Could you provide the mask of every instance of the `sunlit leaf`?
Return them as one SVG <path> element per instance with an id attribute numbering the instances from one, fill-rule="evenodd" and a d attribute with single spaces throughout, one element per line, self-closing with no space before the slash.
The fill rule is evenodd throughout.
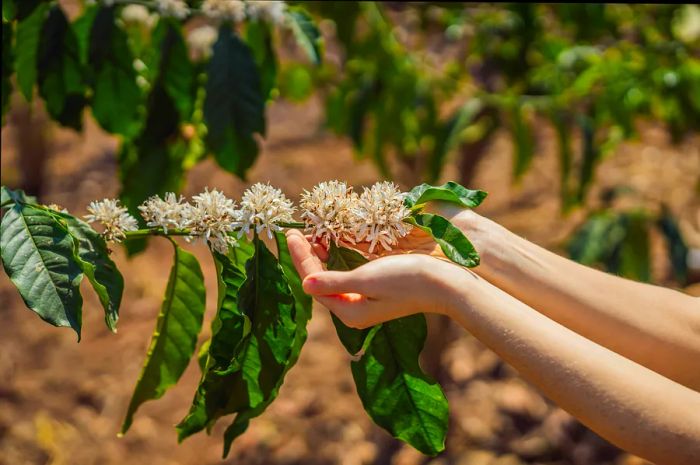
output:
<path id="1" fill-rule="evenodd" d="M 84 274 L 74 259 L 75 244 L 67 229 L 48 211 L 22 203 L 16 197 L 14 205 L 5 212 L 0 225 L 0 246 L 3 266 L 8 276 L 18 290 L 28 308 L 35 312 L 44 320 L 53 325 L 73 328 L 80 338 L 82 319 L 82 298 L 78 288 Z"/>
<path id="2" fill-rule="evenodd" d="M 424 183 L 415 187 L 408 192 L 404 200 L 405 205 L 409 208 L 419 207 L 424 204 L 431 201 L 443 201 L 453 203 L 463 207 L 474 208 L 481 204 L 488 194 L 484 191 L 467 189 L 457 183 L 451 181 L 442 185 L 436 186 Z"/>
<path id="3" fill-rule="evenodd" d="M 443 252 L 449 259 L 458 264 L 467 267 L 474 267 L 478 265 L 480 261 L 479 254 L 469 240 L 464 235 L 460 229 L 456 227 L 448 220 L 442 216 L 425 213 L 421 213 L 407 218 L 406 221 L 431 235 Z"/>
<path id="4" fill-rule="evenodd" d="M 306 10 L 299 6 L 291 7 L 287 15 L 287 24 L 290 27 L 299 46 L 314 64 L 319 65 L 323 57 L 323 40 L 320 33 L 313 20 Z"/>

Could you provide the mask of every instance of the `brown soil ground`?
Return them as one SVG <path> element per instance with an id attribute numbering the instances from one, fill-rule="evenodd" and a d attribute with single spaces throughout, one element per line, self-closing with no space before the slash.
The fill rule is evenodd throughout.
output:
<path id="1" fill-rule="evenodd" d="M 124 439 L 116 436 L 153 329 L 171 260 L 168 245 L 154 240 L 146 252 L 130 261 L 118 250 L 115 259 L 127 280 L 118 335 L 106 330 L 97 298 L 85 287 L 83 342 L 77 344 L 72 330 L 52 328 L 26 309 L 4 273 L 0 280 L 0 465 L 48 464 L 91 465 L 133 464 L 156 465 L 252 464 L 385 465 L 470 465 L 538 463 L 557 464 L 641 464 L 645 462 L 620 452 L 549 402 L 467 333 L 454 327 L 456 337 L 442 356 L 441 365 L 450 381 L 444 386 L 451 403 L 451 424 L 446 453 L 430 460 L 395 441 L 369 421 L 355 393 L 347 355 L 337 340 L 326 309 L 317 307 L 309 329 L 309 338 L 297 366 L 289 374 L 278 399 L 235 444 L 228 460 L 221 462 L 221 424 L 210 435 L 200 434 L 178 446 L 173 426 L 187 410 L 199 376 L 198 367 L 192 362 L 180 383 L 160 400 L 142 406 L 130 431 Z M 348 141 L 320 131 L 321 112 L 317 101 L 300 106 L 277 102 L 270 109 L 270 134 L 249 181 L 269 181 L 296 198 L 302 189 L 322 180 L 342 178 L 355 185 L 375 182 L 377 172 L 367 160 L 356 160 Z M 508 137 L 499 133 L 479 171 L 473 186 L 491 192 L 481 212 L 535 242 L 560 252 L 563 241 L 585 215 L 581 210 L 563 218 L 559 212 L 556 149 L 551 132 L 545 128 L 539 133 L 540 145 L 534 166 L 518 186 L 510 183 L 511 149 Z M 604 187 L 626 182 L 644 193 L 644 202 L 666 201 L 681 219 L 688 234 L 700 230 L 696 186 L 700 177 L 700 140 L 696 135 L 673 147 L 663 129 L 644 126 L 640 140 L 624 144 L 599 169 L 592 199 Z M 115 159 L 116 142 L 90 123 L 84 135 L 51 127 L 45 201 L 60 204 L 82 215 L 89 200 L 118 194 Z M 206 161 L 189 173 L 185 194 L 194 194 L 206 186 L 222 188 L 229 196 L 238 197 L 247 185 Z M 16 185 L 20 179 L 15 128 L 11 123 L 2 132 L 2 184 Z M 663 256 L 661 238 L 654 237 L 655 280 L 668 285 L 669 268 Z M 202 263 L 209 290 L 215 288 L 214 270 L 202 246 L 193 246 Z M 209 293 L 207 319 L 213 314 L 214 295 Z M 451 164 L 444 177 L 458 179 Z"/>

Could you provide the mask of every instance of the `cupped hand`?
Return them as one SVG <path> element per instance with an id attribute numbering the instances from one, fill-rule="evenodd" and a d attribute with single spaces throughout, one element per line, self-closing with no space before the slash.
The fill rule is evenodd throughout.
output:
<path id="1" fill-rule="evenodd" d="M 291 230 L 287 232 L 288 245 L 293 262 L 303 280 L 303 290 L 335 313 L 346 325 L 357 328 L 365 328 L 385 321 L 420 312 L 448 314 L 450 300 L 449 275 L 453 273 L 467 273 L 464 269 L 447 261 L 420 254 L 392 255 L 378 258 L 350 271 L 324 271 L 322 261 L 316 251 L 323 253 L 324 249 L 317 244 L 312 246 L 300 231 Z"/>

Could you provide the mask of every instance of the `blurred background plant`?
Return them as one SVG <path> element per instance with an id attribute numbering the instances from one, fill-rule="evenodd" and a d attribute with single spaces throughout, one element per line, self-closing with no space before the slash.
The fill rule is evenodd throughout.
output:
<path id="1" fill-rule="evenodd" d="M 404 186 L 454 179 L 469 187 L 485 189 L 483 172 L 502 174 L 512 185 L 496 184 L 485 207 L 496 218 L 517 226 L 519 206 L 556 201 L 559 216 L 553 221 L 538 214 L 521 222 L 532 237 L 585 263 L 635 279 L 681 287 L 700 280 L 700 181 L 697 146 L 700 117 L 700 8 L 696 5 L 555 4 L 477 4 L 425 2 L 288 2 L 282 22 L 252 16 L 242 21 L 224 21 L 201 14 L 203 1 L 186 2 L 193 12 L 186 20 L 162 16 L 155 1 L 5 0 L 3 4 L 2 105 L 3 139 L 3 184 L 22 188 L 48 204 L 54 201 L 56 175 L 70 170 L 46 163 L 56 153 L 57 125 L 80 134 L 77 143 L 94 143 L 95 121 L 117 144 L 99 146 L 118 180 L 116 191 L 131 210 L 149 195 L 186 188 L 193 178 L 200 188 L 230 179 L 236 190 L 251 177 L 265 181 L 272 178 L 296 188 L 319 181 L 314 176 L 352 177 L 351 184 L 370 183 L 376 176 L 395 180 Z M 482 349 L 433 321 L 434 352 L 425 357 L 431 371 L 455 388 L 448 396 L 464 395 L 473 411 L 458 411 L 455 421 L 473 442 L 495 454 L 514 453 L 522 460 L 561 463 L 624 463 L 616 451 L 579 425 L 570 422 L 514 380 L 516 376 Z M 77 194 L 76 177 L 105 166 L 76 152 L 56 158 L 66 165 L 77 159 L 82 165 L 62 182 L 68 208 Z M 380 447 L 374 455 L 358 447 L 354 458 L 373 457 L 374 463 L 406 463 L 396 443 L 373 438 Z M 273 109 L 288 133 L 310 134 L 308 144 L 295 137 L 268 136 Z M 531 196 L 526 179 L 556 192 L 557 200 Z M 340 153 L 345 141 L 353 145 L 354 163 L 345 163 Z M 102 176 L 92 197 L 104 196 L 112 178 Z M 357 431 L 347 430 L 338 444 L 360 441 Z M 487 456 L 469 452 L 468 463 L 491 463 Z M 150 293 L 145 283 L 142 294 L 125 298 L 135 306 Z M 557 154 L 544 173 L 538 162 L 553 151 Z M 457 463 L 458 439 L 451 439 L 453 452 L 444 463 Z M 136 257 L 133 280 L 148 268 Z M 611 176 L 602 166 L 617 163 L 621 175 Z M 646 142 L 651 138 L 671 141 L 661 149 Z M 551 433 L 552 425 L 566 423 L 567 433 Z M 555 220 L 572 227 L 547 232 Z M 309 162 L 291 158 L 298 146 Z M 686 150 L 685 156 L 665 157 L 673 150 Z M 272 419 L 285 426 L 284 410 Z M 327 130 L 342 137 L 327 143 Z M 308 399 L 309 416 L 320 408 Z M 304 118 L 319 106 L 319 118 Z M 606 180 L 603 190 L 595 187 L 602 176 Z M 267 147 L 267 160 L 259 155 L 261 147 Z M 218 168 L 235 176 L 217 176 Z"/>

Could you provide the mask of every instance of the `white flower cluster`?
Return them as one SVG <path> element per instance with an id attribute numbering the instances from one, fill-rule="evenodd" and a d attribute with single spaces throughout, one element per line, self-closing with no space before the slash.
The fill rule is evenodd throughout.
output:
<path id="1" fill-rule="evenodd" d="M 201 8 L 203 13 L 211 19 L 230 20 L 236 22 L 242 22 L 245 18 L 245 3 L 241 0 L 205 0 L 202 4 Z"/>
<path id="2" fill-rule="evenodd" d="M 207 187 L 205 191 L 193 197 L 194 204 L 191 209 L 189 221 L 191 237 L 202 237 L 212 249 L 222 254 L 226 254 L 230 246 L 235 246 L 237 242 L 229 233 L 233 232 L 238 224 L 239 213 L 236 209 L 236 202 L 226 197 L 223 193 L 215 189 L 210 192 Z"/>
<path id="3" fill-rule="evenodd" d="M 203 13 L 211 19 L 228 20 L 236 22 L 241 22 L 248 18 L 254 20 L 259 20 L 278 25 L 284 21 L 284 14 L 286 10 L 286 5 L 284 1 L 276 0 L 259 1 L 225 0 L 205 0 L 202 4 L 201 8 Z"/>
<path id="4" fill-rule="evenodd" d="M 291 201 L 287 199 L 284 193 L 279 189 L 275 188 L 269 184 L 257 183 L 243 193 L 241 204 L 241 208 L 239 218 L 241 229 L 239 235 L 250 233 L 252 229 L 259 234 L 267 229 L 267 235 L 271 240 L 273 231 L 280 231 L 283 229 L 276 223 L 288 223 L 294 221 L 292 216 L 295 209 Z"/>
<path id="5" fill-rule="evenodd" d="M 186 18 L 189 14 L 190 10 L 185 1 L 181 0 L 156 0 L 156 7 L 158 11 L 162 16 L 167 17 L 172 17 L 181 20 Z"/>
<path id="6" fill-rule="evenodd" d="M 128 25 L 141 25 L 150 28 L 154 26 L 158 18 L 157 14 L 151 14 L 145 6 L 138 4 L 130 4 L 123 7 L 121 14 L 121 18 L 124 23 Z"/>
<path id="7" fill-rule="evenodd" d="M 147 200 L 138 208 L 148 227 L 161 227 L 167 235 L 168 228 L 173 229 L 184 229 L 190 226 L 192 214 L 192 206 L 188 203 L 184 202 L 184 197 L 180 196 L 179 199 L 173 192 L 165 193 L 164 200 L 157 196 L 152 196 Z"/>
<path id="8" fill-rule="evenodd" d="M 181 234 L 187 235 L 187 239 L 201 238 L 215 251 L 224 254 L 237 243 L 233 233 L 237 230 L 239 238 L 246 234 L 265 232 L 271 240 L 274 232 L 281 231 L 286 223 L 293 223 L 294 206 L 281 190 L 268 184 L 258 183 L 245 190 L 238 208 L 235 201 L 225 196 L 221 191 L 208 189 L 192 198 L 192 204 L 173 193 L 166 193 L 164 197 L 152 196 L 138 207 L 147 225 L 153 228 L 161 228 L 165 234 L 174 230 Z M 413 226 L 403 221 L 410 215 L 410 211 L 404 204 L 404 195 L 393 182 L 379 182 L 357 194 L 346 183 L 335 180 L 321 183 L 301 195 L 302 218 L 313 239 L 328 245 L 332 242 L 368 243 L 372 254 L 378 245 L 387 251 L 398 244 L 398 240 L 409 233 Z M 109 241 L 119 242 L 126 237 L 126 232 L 137 230 L 137 221 L 115 199 L 105 199 L 101 201 L 94 201 L 87 207 L 90 214 L 85 217 L 89 222 L 100 222 L 104 227 L 103 236 Z"/>
<path id="9" fill-rule="evenodd" d="M 286 5 L 284 1 L 275 0 L 259 1 L 251 0 L 247 2 L 247 12 L 250 19 L 263 21 L 277 25 L 282 24 L 284 20 L 284 14 L 286 10 Z"/>
<path id="10" fill-rule="evenodd" d="M 337 244 L 341 241 L 355 243 L 364 242 L 369 243 L 369 253 L 373 252 L 378 244 L 387 251 L 398 243 L 398 239 L 407 235 L 413 227 L 402 220 L 410 215 L 410 211 L 403 202 L 405 196 L 393 182 L 378 182 L 358 195 L 343 182 L 330 181 L 318 184 L 311 192 L 305 191 L 301 198 L 302 216 L 313 238 L 327 244 L 332 240 Z"/>
<path id="11" fill-rule="evenodd" d="M 97 222 L 101 223 L 104 228 L 103 235 L 107 241 L 119 242 L 125 238 L 125 232 L 136 230 L 138 226 L 136 219 L 128 213 L 127 209 L 119 204 L 119 200 L 113 199 L 104 199 L 101 201 L 92 201 L 87 208 L 90 214 L 83 217 L 90 223 Z"/>
<path id="12" fill-rule="evenodd" d="M 204 25 L 194 29 L 187 35 L 187 42 L 192 53 L 194 60 L 198 61 L 206 59 L 210 57 L 212 52 L 212 48 L 218 37 L 218 33 L 217 29 L 209 25 Z"/>

